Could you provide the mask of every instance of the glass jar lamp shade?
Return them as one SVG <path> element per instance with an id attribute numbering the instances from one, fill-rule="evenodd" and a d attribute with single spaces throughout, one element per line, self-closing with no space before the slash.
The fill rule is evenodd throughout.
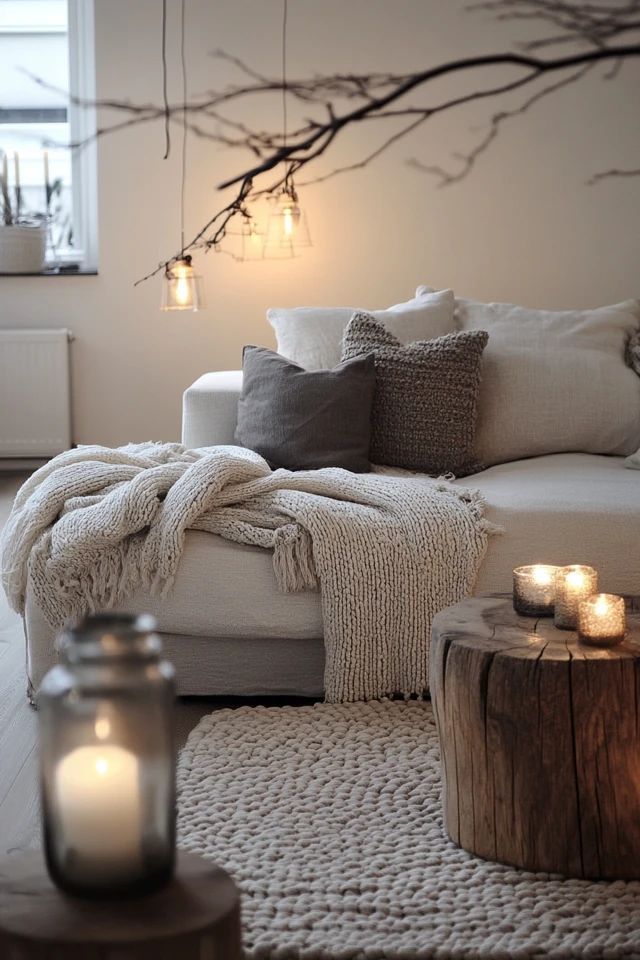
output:
<path id="1" fill-rule="evenodd" d="M 264 256 L 265 233 L 261 229 L 253 216 L 247 216 L 242 219 L 240 234 L 240 252 L 237 258 L 242 261 L 249 261 L 262 260 Z"/>
<path id="2" fill-rule="evenodd" d="M 297 250 L 312 246 L 306 215 L 304 211 L 300 206 L 295 192 L 292 188 L 282 192 L 272 200 L 272 208 L 268 218 L 266 237 L 264 247 L 264 258 L 289 258 L 297 256 Z"/>
<path id="3" fill-rule="evenodd" d="M 175 856 L 175 766 L 173 724 L 174 683 L 172 666 L 160 659 L 160 645 L 152 618 L 123 615 L 94 615 L 63 634 L 60 643 L 61 662 L 47 674 L 38 693 L 42 808 L 46 861 L 51 878 L 63 890 L 77 896 L 128 896 L 156 889 L 171 877 Z"/>
<path id="4" fill-rule="evenodd" d="M 191 256 L 186 255 L 167 265 L 163 279 L 161 310 L 166 311 L 197 311 L 203 308 L 204 304 L 201 277 L 195 274 Z"/>

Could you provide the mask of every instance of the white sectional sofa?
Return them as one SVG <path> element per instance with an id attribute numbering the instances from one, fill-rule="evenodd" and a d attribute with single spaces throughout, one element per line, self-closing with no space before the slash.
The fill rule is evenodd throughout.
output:
<path id="1" fill-rule="evenodd" d="M 269 551 L 232 543 L 205 532 L 189 531 L 184 555 L 172 594 L 164 602 L 140 592 L 126 605 L 129 610 L 151 612 L 157 619 L 167 655 L 175 665 L 181 695 L 320 695 L 323 687 L 323 629 L 319 595 L 313 592 L 284 595 L 277 590 Z M 586 563 L 599 568 L 602 590 L 628 594 L 640 594 L 640 471 L 625 469 L 623 457 L 561 452 L 497 465 L 457 482 L 480 490 L 487 501 L 487 518 L 504 527 L 504 534 L 492 538 L 475 588 L 476 593 L 510 591 L 513 567 L 527 562 Z M 189 448 L 233 443 L 237 403 L 243 378 L 240 371 L 205 374 L 184 393 L 183 441 Z M 36 688 L 55 659 L 53 632 L 30 596 L 25 615 L 28 671 L 31 685 Z"/>

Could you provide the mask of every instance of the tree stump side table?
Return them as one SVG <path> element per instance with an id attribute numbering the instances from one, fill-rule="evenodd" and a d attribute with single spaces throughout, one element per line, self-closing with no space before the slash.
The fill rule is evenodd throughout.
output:
<path id="1" fill-rule="evenodd" d="M 432 628 L 430 685 L 442 756 L 444 824 L 451 839 L 463 848 L 486 859 L 528 869 L 593 879 L 640 879 L 640 598 L 627 602 L 627 636 L 621 645 L 606 650 L 580 644 L 574 632 L 555 629 L 551 619 L 524 618 L 513 612 L 511 598 L 491 597 L 465 600 L 437 614 Z"/>
<path id="2" fill-rule="evenodd" d="M 0 957 L 4 960 L 241 960 L 240 897 L 234 882 L 225 871 L 192 854 L 179 852 L 175 877 L 165 888 L 151 895 L 125 900 L 83 900 L 63 895 L 49 880 L 41 853 L 32 852 L 0 860 Z"/>

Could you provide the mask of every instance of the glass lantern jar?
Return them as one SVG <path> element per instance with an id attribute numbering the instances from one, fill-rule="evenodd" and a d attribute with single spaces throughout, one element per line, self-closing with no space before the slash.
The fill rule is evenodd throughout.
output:
<path id="1" fill-rule="evenodd" d="M 161 643 L 152 617 L 104 614 L 89 617 L 63 634 L 58 643 L 62 661 L 47 674 L 38 693 L 43 826 L 47 865 L 53 881 L 66 892 L 81 896 L 126 896 L 145 893 L 162 885 L 172 874 L 175 856 L 175 755 L 173 725 L 173 667 L 160 659 Z"/>

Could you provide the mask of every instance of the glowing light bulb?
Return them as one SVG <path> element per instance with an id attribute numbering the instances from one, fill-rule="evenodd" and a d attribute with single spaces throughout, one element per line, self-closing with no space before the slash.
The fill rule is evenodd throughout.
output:
<path id="1" fill-rule="evenodd" d="M 285 236 L 290 237 L 293 235 L 294 227 L 293 209 L 290 205 L 286 205 L 283 209 L 283 229 Z"/>
<path id="2" fill-rule="evenodd" d="M 190 284 L 185 276 L 182 272 L 178 275 L 175 290 L 175 298 L 178 304 L 185 306 L 191 301 L 191 293 Z"/>

